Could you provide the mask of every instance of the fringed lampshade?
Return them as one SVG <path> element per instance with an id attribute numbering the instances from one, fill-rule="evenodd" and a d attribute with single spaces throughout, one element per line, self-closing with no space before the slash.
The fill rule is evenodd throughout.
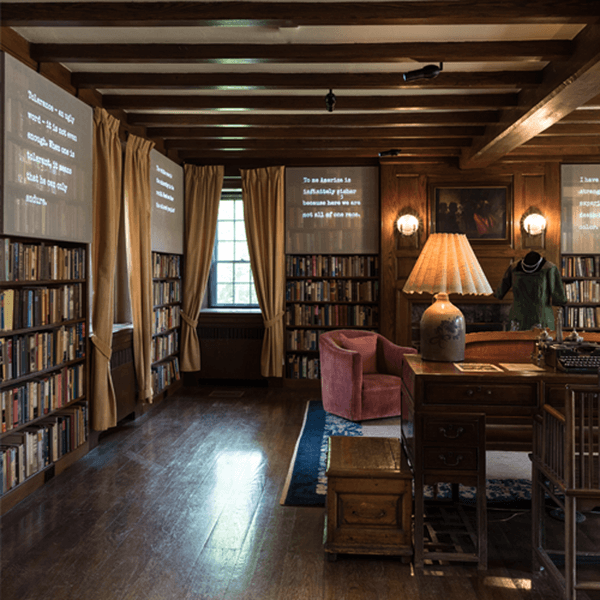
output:
<path id="1" fill-rule="evenodd" d="M 461 311 L 449 301 L 448 294 L 453 293 L 467 295 L 492 294 L 492 289 L 465 235 L 440 233 L 430 235 L 403 289 L 407 293 L 430 293 L 435 295 L 435 301 L 423 314 L 420 325 L 421 341 L 420 351 L 424 360 L 457 362 L 464 360 L 465 338 L 465 321 Z"/>

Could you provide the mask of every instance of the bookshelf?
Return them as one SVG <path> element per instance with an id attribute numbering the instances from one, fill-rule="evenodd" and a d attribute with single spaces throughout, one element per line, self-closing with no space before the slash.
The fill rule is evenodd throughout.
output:
<path id="1" fill-rule="evenodd" d="M 180 385 L 179 356 L 181 299 L 182 295 L 182 255 L 157 252 L 152 252 L 153 285 L 153 302 L 154 318 L 152 328 L 152 382 L 154 393 L 154 399 L 162 397 L 176 386 Z"/>
<path id="2" fill-rule="evenodd" d="M 600 331 L 600 254 L 579 254 L 563 253 L 561 259 L 561 273 L 568 301 L 567 305 L 563 309 L 563 328 L 593 331 Z"/>
<path id="3" fill-rule="evenodd" d="M 320 380 L 318 342 L 320 334 L 328 330 L 345 328 L 377 331 L 379 326 L 379 255 L 286 255 L 286 378 L 292 380 Z"/>
<path id="4" fill-rule="evenodd" d="M 88 307 L 87 274 L 87 246 L 83 244 L 34 240 L 2 236 L 0 240 L 0 398 L 2 414 L 0 437 L 1 483 L 1 509 L 2 515 L 54 475 L 61 472 L 89 450 L 89 422 L 87 347 Z"/>

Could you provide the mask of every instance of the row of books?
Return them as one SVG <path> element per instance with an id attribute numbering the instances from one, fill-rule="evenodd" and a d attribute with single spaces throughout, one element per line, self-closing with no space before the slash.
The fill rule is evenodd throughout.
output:
<path id="1" fill-rule="evenodd" d="M 318 358 L 310 358 L 307 356 L 293 356 L 288 356 L 286 374 L 289 379 L 320 379 L 320 364 Z"/>
<path id="2" fill-rule="evenodd" d="M 85 323 L 81 322 L 73 325 L 65 326 L 52 330 L 0 338 L 0 381 L 3 382 L 60 365 L 64 362 L 83 358 L 85 354 Z"/>
<path id="3" fill-rule="evenodd" d="M 155 281 L 153 284 L 153 302 L 155 306 L 164 304 L 181 302 L 181 281 Z"/>
<path id="4" fill-rule="evenodd" d="M 86 275 L 86 251 L 84 247 L 70 248 L 56 245 L 36 244 L 13 241 L 9 238 L 3 238 L 0 242 L 0 281 L 36 281 L 84 279 Z"/>
<path id="5" fill-rule="evenodd" d="M 319 338 L 323 330 L 307 329 L 308 330 L 300 329 L 292 329 L 287 332 L 287 350 L 304 351 L 314 351 L 318 350 L 318 346 Z"/>
<path id="6" fill-rule="evenodd" d="M 152 252 L 152 272 L 154 278 L 181 278 L 181 258 L 179 255 L 156 253 L 158 252 Z"/>
<path id="7" fill-rule="evenodd" d="M 561 262 L 561 273 L 563 277 L 600 277 L 600 255 L 594 256 L 563 256 Z"/>
<path id="8" fill-rule="evenodd" d="M 569 328 L 579 328 L 583 329 L 600 328 L 600 306 L 592 307 L 571 307 L 567 306 L 563 308 L 563 326 Z"/>
<path id="9" fill-rule="evenodd" d="M 69 320 L 73 320 L 83 318 L 83 307 L 85 303 L 83 296 L 83 284 L 78 283 L 52 287 L 45 287 L 6 289 L 0 291 L 0 330 L 6 331 L 43 326 Z"/>
<path id="10" fill-rule="evenodd" d="M 86 403 L 80 403 L 63 409 L 56 413 L 24 429 L 7 434 L 0 439 L 0 460 L 1 468 L 0 493 L 4 494 L 81 445 L 87 440 L 88 409 Z"/>
<path id="11" fill-rule="evenodd" d="M 346 305 L 333 304 L 329 305 L 296 305 L 288 306 L 286 310 L 286 326 L 323 326 L 327 327 L 331 326 L 342 327 L 370 327 L 377 326 L 378 322 L 378 312 L 377 307 L 373 306 L 357 305 Z"/>
<path id="12" fill-rule="evenodd" d="M 367 302 L 377 302 L 379 295 L 379 281 L 373 281 L 341 280 L 330 280 L 314 281 L 309 279 L 304 281 L 288 281 L 286 285 L 286 301 L 333 301 L 354 302 L 358 301 Z"/>
<path id="13" fill-rule="evenodd" d="M 179 348 L 179 335 L 177 330 L 174 330 L 165 335 L 158 336 L 152 338 L 152 348 L 151 352 L 152 356 L 152 361 L 155 362 L 163 359 L 178 352 Z"/>
<path id="14" fill-rule="evenodd" d="M 154 309 L 154 320 L 153 324 L 152 335 L 155 335 L 171 329 L 179 327 L 180 323 L 180 306 L 178 305 L 163 307 Z"/>
<path id="15" fill-rule="evenodd" d="M 39 379 L 32 380 L 0 392 L 0 399 L 2 414 L 1 431 L 3 433 L 26 424 L 32 420 L 49 414 L 84 396 L 85 392 L 85 371 L 84 364 L 80 363 L 63 369 Z"/>
<path id="16" fill-rule="evenodd" d="M 171 360 L 152 366 L 152 382 L 153 392 L 155 395 L 161 392 L 180 379 L 179 362 L 177 357 L 175 357 Z"/>
<path id="17" fill-rule="evenodd" d="M 286 273 L 288 277 L 308 276 L 317 277 L 335 277 L 339 276 L 354 277 L 377 277 L 379 272 L 379 256 L 354 255 L 350 256 L 340 255 L 286 255 Z"/>
<path id="18" fill-rule="evenodd" d="M 600 281 L 588 280 L 577 280 L 564 283 L 564 286 L 568 301 L 572 303 L 600 303 Z"/>

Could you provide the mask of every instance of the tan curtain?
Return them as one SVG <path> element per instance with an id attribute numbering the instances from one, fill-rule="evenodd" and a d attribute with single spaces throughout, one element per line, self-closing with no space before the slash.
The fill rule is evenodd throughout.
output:
<path id="1" fill-rule="evenodd" d="M 114 275 L 121 210 L 122 160 L 122 151 L 118 133 L 119 129 L 119 121 L 102 108 L 94 108 L 94 166 L 93 179 L 94 231 L 92 247 L 92 280 L 94 292 L 92 302 L 92 343 L 91 398 L 91 425 L 94 430 L 102 431 L 116 425 L 116 400 L 110 372 L 110 361 L 112 350 L 112 337 L 114 306 Z"/>
<path id="2" fill-rule="evenodd" d="M 259 304 L 261 309 L 265 326 L 265 336 L 263 342 L 261 358 L 261 374 L 266 377 L 279 377 L 283 376 L 284 332 L 285 251 L 284 244 L 285 235 L 284 212 L 284 166 L 250 170 L 241 170 L 245 221 L 252 270 L 255 282 Z"/>
<path id="3" fill-rule="evenodd" d="M 129 134 L 125 153 L 124 182 L 125 214 L 129 244 L 129 278 L 133 327 L 133 340 L 134 360 L 140 401 L 152 402 L 151 356 L 153 303 L 152 294 L 151 249 L 151 206 L 150 173 L 150 152 L 155 143 Z"/>
<path id="4" fill-rule="evenodd" d="M 181 357 L 181 371 L 199 371 L 201 365 L 199 341 L 196 330 L 201 307 L 209 275 L 214 245 L 220 199 L 224 176 L 224 166 L 208 166 L 200 167 L 187 164 L 184 169 L 185 183 L 185 261 L 182 304 Z"/>

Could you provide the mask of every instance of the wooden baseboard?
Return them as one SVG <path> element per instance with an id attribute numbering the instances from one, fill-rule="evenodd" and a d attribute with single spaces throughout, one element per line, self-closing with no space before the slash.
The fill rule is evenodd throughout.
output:
<path id="1" fill-rule="evenodd" d="M 283 378 L 283 386 L 291 388 L 310 388 L 320 389 L 321 383 L 321 379 L 301 379 Z"/>

